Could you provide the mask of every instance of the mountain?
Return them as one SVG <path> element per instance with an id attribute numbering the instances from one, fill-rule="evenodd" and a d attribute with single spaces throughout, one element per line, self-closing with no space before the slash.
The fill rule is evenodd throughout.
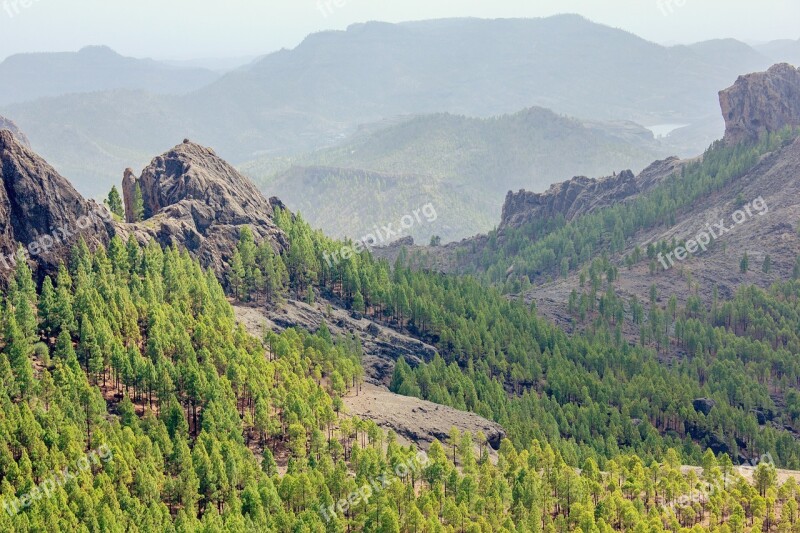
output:
<path id="1" fill-rule="evenodd" d="M 718 297 L 733 298 L 739 289 L 750 284 L 765 288 L 798 272 L 800 247 L 800 140 L 796 137 L 800 127 L 800 70 L 786 64 L 777 64 L 764 72 L 745 75 L 718 95 L 728 129 L 724 140 L 716 143 L 700 157 L 689 160 L 672 158 L 654 163 L 637 175 L 627 172 L 597 180 L 580 177 L 554 185 L 542 194 L 523 190 L 507 194 L 500 225 L 496 231 L 444 247 L 417 250 L 428 254 L 428 264 L 440 270 L 475 273 L 513 289 L 533 282 L 533 287 L 525 291 L 527 298 L 538 302 L 540 310 L 565 326 L 572 321 L 564 314 L 571 292 L 582 285 L 578 277 L 586 275 L 585 268 L 601 256 L 625 271 L 614 284 L 623 295 L 647 301 L 652 286 L 661 294 L 675 294 L 681 304 L 689 297 L 680 288 L 691 279 L 692 294 L 709 306 Z M 674 250 L 692 240 L 695 251 L 677 261 Z M 399 246 L 377 251 L 382 256 L 395 259 Z M 745 256 L 752 267 L 741 267 Z M 706 242 L 698 249 L 698 239 Z"/>
<path id="2" fill-rule="evenodd" d="M 504 191 L 520 188 L 543 190 L 558 177 L 574 172 L 600 176 L 622 168 L 641 169 L 646 163 L 667 153 L 648 130 L 631 123 L 612 123 L 579 120 L 561 116 L 543 108 L 530 108 L 514 114 L 485 119 L 443 114 L 415 117 L 387 127 L 367 127 L 348 141 L 337 146 L 288 161 L 268 158 L 242 165 L 243 172 L 255 177 L 261 188 L 281 197 L 292 210 L 302 212 L 312 225 L 323 229 L 331 236 L 360 238 L 375 225 L 395 221 L 429 202 L 438 208 L 437 225 L 419 224 L 408 233 L 419 242 L 427 242 L 435 234 L 447 242 L 490 230 L 500 213 Z M 292 167 L 271 178 L 263 177 L 282 164 Z"/>
<path id="3" fill-rule="evenodd" d="M 249 227 L 258 243 L 266 241 L 273 243 L 276 252 L 286 248 L 286 238 L 273 222 L 275 206 L 283 207 L 278 199 L 267 200 L 250 181 L 221 159 L 210 149 L 185 140 L 182 144 L 154 159 L 137 179 L 131 169 L 126 170 L 122 185 L 127 221 L 134 224 L 135 228 L 165 245 L 176 245 L 191 252 L 206 267 L 210 267 L 221 273 L 231 259 L 242 226 Z M 137 190 L 142 195 L 141 213 L 136 213 Z"/>
<path id="4" fill-rule="evenodd" d="M 680 138 L 678 155 L 689 155 L 705 148 L 722 130 L 713 94 L 741 73 L 766 68 L 773 62 L 754 53 L 742 53 L 741 44 L 734 41 L 699 47 L 663 47 L 626 32 L 590 22 L 578 16 L 567 15 L 540 19 L 451 19 L 393 24 L 374 22 L 353 25 L 346 30 L 311 34 L 297 48 L 272 53 L 194 92 L 178 97 L 123 91 L 64 96 L 48 100 L 4 106 L 0 111 L 19 123 L 39 151 L 64 172 L 74 176 L 78 187 L 89 194 L 103 193 L 120 167 L 145 165 L 149 154 L 167 149 L 171 139 L 189 137 L 216 148 L 220 154 L 235 165 L 264 156 L 295 155 L 337 144 L 357 130 L 358 125 L 410 114 L 448 113 L 480 117 L 500 115 L 535 106 L 586 119 L 633 121 L 649 127 L 667 124 L 691 125 L 691 135 Z"/>
<path id="5" fill-rule="evenodd" d="M 20 142 L 11 131 L 0 129 L 0 243 L 0 280 L 7 280 L 13 272 L 14 265 L 23 257 L 30 257 L 41 266 L 41 273 L 52 272 L 81 238 L 94 247 L 108 243 L 114 232 L 114 225 L 110 214 L 105 208 L 83 198 L 66 179 L 61 176 L 45 161 Z M 19 255 L 19 246 L 24 246 L 24 251 Z"/>
<path id="6" fill-rule="evenodd" d="M 321 531 L 534 530 L 593 531 L 754 529 L 794 520 L 797 473 L 775 467 L 800 468 L 800 366 L 800 258 L 789 281 L 787 257 L 800 250 L 800 236 L 789 233 L 798 218 L 800 140 L 784 113 L 767 122 L 761 138 L 716 143 L 698 159 L 659 161 L 637 176 L 628 171 L 602 180 L 577 179 L 543 193 L 511 193 L 501 228 L 484 237 L 432 251 L 462 247 L 464 261 L 479 253 L 474 275 L 449 275 L 426 267 L 424 255 L 400 253 L 394 267 L 367 252 L 343 254 L 345 243 L 334 241 L 266 198 L 212 150 L 187 140 L 152 160 L 139 177 L 127 170 L 123 183 L 129 222 L 109 221 L 86 228 L 88 244 L 61 251 L 58 275 L 38 280 L 23 266 L 0 292 L 0 368 L 2 503 L 0 531 L 130 530 L 151 531 Z M 0 131 L 1 245 L 25 244 L 51 223 L 80 225 L 91 204 L 8 131 Z M 695 220 L 714 220 L 731 209 L 744 213 L 728 255 L 723 242 L 662 274 L 655 255 L 694 236 Z M 740 264 L 740 283 L 773 277 L 772 288 L 744 287 L 733 296 L 711 288 L 734 268 L 741 253 L 775 249 L 774 269 L 751 274 L 745 256 Z M 774 73 L 750 78 L 748 90 L 728 92 L 732 110 L 747 109 L 735 101 L 777 83 Z M 570 291 L 564 304 L 542 296 L 562 283 Z M 648 250 L 637 257 L 634 243 L 650 235 Z M 728 120 L 753 125 L 758 109 L 748 109 L 748 121 Z M 766 112 L 778 103 L 756 100 Z M 761 515 L 767 499 L 776 511 Z M 343 260 L 324 261 L 338 251 Z"/>
<path id="7" fill-rule="evenodd" d="M 800 39 L 796 40 L 784 39 L 769 42 L 755 46 L 755 49 L 775 62 L 788 62 L 796 66 L 800 66 Z"/>
<path id="8" fill-rule="evenodd" d="M 504 201 L 499 229 L 520 228 L 538 221 L 563 217 L 567 221 L 574 220 L 584 215 L 625 202 L 650 190 L 681 167 L 681 162 L 675 156 L 652 164 L 638 175 L 629 170 L 624 171 L 617 175 L 594 179 L 581 176 L 553 185 L 545 193 L 537 193 L 521 190 L 516 193 L 509 191 Z"/>
<path id="9" fill-rule="evenodd" d="M 154 240 L 164 246 L 176 246 L 187 251 L 206 268 L 222 273 L 231 260 L 242 228 L 248 226 L 257 244 L 266 243 L 277 253 L 287 248 L 286 237 L 274 222 L 275 208 L 285 208 L 278 199 L 267 200 L 252 183 L 208 148 L 186 141 L 158 157 L 137 177 L 127 168 L 122 185 L 127 221 L 116 220 L 106 207 L 84 198 L 44 160 L 25 146 L 9 130 L 0 130 L 0 175 L 3 185 L 0 194 L 0 279 L 7 279 L 19 257 L 15 255 L 19 246 L 24 248 L 26 258 L 39 267 L 39 275 L 50 274 L 82 238 L 92 249 L 108 244 L 112 236 L 133 237 L 142 245 Z M 136 213 L 137 191 L 141 194 L 141 213 Z"/>
<path id="10" fill-rule="evenodd" d="M 739 72 L 746 72 L 757 69 L 772 61 L 767 55 L 743 42 L 735 39 L 715 39 L 713 40 L 705 41 L 686 46 L 685 48 L 701 57 L 704 61 L 714 64 L 719 68 L 730 69 L 740 68 Z M 679 49 L 683 48 L 678 45 L 672 48 Z"/>
<path id="11" fill-rule="evenodd" d="M 0 87 L 0 105 L 31 101 L 46 97 L 57 97 L 72 93 L 89 93 L 114 89 L 146 90 L 158 94 L 176 94 L 187 93 L 215 81 L 218 77 L 213 71 L 197 68 L 179 68 L 148 59 L 136 59 L 123 56 L 104 46 L 88 46 L 77 52 L 19 54 L 10 56 L 0 63 L 0 79 L 5 80 Z"/>

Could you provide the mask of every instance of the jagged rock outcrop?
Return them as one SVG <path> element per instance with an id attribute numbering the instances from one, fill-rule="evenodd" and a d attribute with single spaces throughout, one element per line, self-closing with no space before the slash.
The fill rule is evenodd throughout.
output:
<path id="1" fill-rule="evenodd" d="M 17 253 L 20 246 L 25 248 L 24 256 L 40 266 L 39 275 L 52 271 L 67 255 L 70 249 L 82 237 L 90 247 L 108 243 L 116 228 L 111 216 L 105 207 L 84 199 L 65 178 L 61 176 L 45 161 L 28 148 L 9 130 L 0 130 L 0 239 L 0 279 L 8 279 L 19 257 Z"/>
<path id="2" fill-rule="evenodd" d="M 135 222 L 134 217 L 135 208 L 134 205 L 134 193 L 136 185 L 136 176 L 131 168 L 127 168 L 124 173 L 122 182 L 123 198 L 126 222 L 130 223 Z"/>
<path id="3" fill-rule="evenodd" d="M 136 230 L 147 233 L 166 246 L 174 244 L 185 248 L 200 260 L 203 266 L 222 272 L 233 254 L 240 228 L 246 225 L 251 227 L 257 243 L 267 239 L 277 251 L 287 246 L 285 235 L 274 223 L 275 206 L 281 205 L 277 199 L 269 200 L 247 179 L 210 149 L 185 140 L 182 144 L 155 158 L 137 180 L 127 171 L 123 185 L 127 219 L 132 220 L 134 187 L 139 186 L 144 204 L 144 221 L 137 221 Z"/>
<path id="4" fill-rule="evenodd" d="M 545 193 L 535 193 L 523 190 L 508 193 L 503 208 L 500 228 L 518 227 L 533 221 L 556 217 L 561 215 L 570 220 L 596 210 L 624 201 L 650 189 L 656 185 L 664 178 L 674 172 L 680 163 L 679 159 L 675 157 L 655 162 L 636 176 L 628 169 L 617 175 L 599 179 L 594 179 L 581 176 L 553 185 Z"/>
<path id="5" fill-rule="evenodd" d="M 726 125 L 725 141 L 731 143 L 736 143 L 757 138 L 764 133 L 778 131 L 787 126 L 800 126 L 800 69 L 784 63 L 775 65 L 765 72 L 755 73 L 739 77 L 733 86 L 720 92 L 719 96 L 721 108 Z"/>
<path id="6" fill-rule="evenodd" d="M 11 132 L 21 144 L 29 148 L 30 148 L 30 143 L 27 137 L 12 120 L 6 118 L 0 115 L 0 130 L 7 130 Z"/>

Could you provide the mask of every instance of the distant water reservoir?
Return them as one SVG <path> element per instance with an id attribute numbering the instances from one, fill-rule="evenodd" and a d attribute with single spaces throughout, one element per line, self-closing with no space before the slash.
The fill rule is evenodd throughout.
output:
<path id="1" fill-rule="evenodd" d="M 676 130 L 685 127 L 690 124 L 659 124 L 661 125 L 647 126 L 647 127 L 653 134 L 657 138 L 662 138 L 668 136 Z"/>

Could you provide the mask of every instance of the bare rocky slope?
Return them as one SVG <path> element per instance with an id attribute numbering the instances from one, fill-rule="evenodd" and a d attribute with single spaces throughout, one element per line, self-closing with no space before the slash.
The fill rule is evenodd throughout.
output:
<path id="1" fill-rule="evenodd" d="M 711 301 L 715 287 L 720 297 L 729 299 L 740 286 L 752 284 L 765 287 L 776 281 L 791 277 L 795 260 L 800 250 L 800 138 L 793 143 L 763 156 L 756 166 L 718 192 L 701 198 L 678 216 L 675 222 L 641 232 L 628 242 L 626 248 L 614 259 L 619 262 L 637 246 L 644 249 L 648 243 L 664 241 L 685 242 L 723 220 L 727 230 L 705 251 L 691 255 L 683 261 L 665 262 L 669 268 L 658 267 L 652 274 L 646 261 L 623 271 L 616 285 L 621 294 L 645 300 L 653 284 L 660 294 L 675 294 L 682 304 L 690 294 L 697 294 L 707 302 Z M 800 70 L 786 64 L 778 64 L 764 72 L 740 77 L 733 86 L 720 92 L 721 107 L 727 126 L 725 141 L 731 143 L 752 141 L 761 135 L 800 125 Z M 533 289 L 525 297 L 537 302 L 541 311 L 566 326 L 570 321 L 566 314 L 566 304 L 572 289 L 578 286 L 577 273 L 569 277 Z M 747 273 L 741 273 L 740 262 L 746 253 L 751 266 Z M 770 272 L 764 272 L 761 267 L 767 255 L 771 264 Z"/>
<path id="2" fill-rule="evenodd" d="M 0 235 L 0 281 L 7 278 L 12 272 L 19 246 L 23 246 L 41 268 L 40 273 L 54 270 L 71 248 L 82 238 L 91 246 L 107 242 L 116 229 L 110 215 L 105 208 L 83 198 L 68 181 L 56 172 L 51 166 L 22 143 L 15 132 L 0 128 Z"/>
<path id="3" fill-rule="evenodd" d="M 137 179 L 130 169 L 126 170 L 123 181 L 123 192 L 127 222 L 132 223 L 138 232 L 154 237 L 164 245 L 177 245 L 188 250 L 200 260 L 201 264 L 221 272 L 232 256 L 241 226 L 250 226 L 257 242 L 268 239 L 278 252 L 288 244 L 285 237 L 273 220 L 275 207 L 283 205 L 276 199 L 269 200 L 247 179 L 210 149 L 186 140 L 168 152 L 155 158 Z M 134 210 L 134 197 L 137 186 L 141 192 L 144 214 L 143 221 L 136 221 Z"/>
<path id="4" fill-rule="evenodd" d="M 366 374 L 366 382 L 357 394 L 352 393 L 343 399 L 349 415 L 374 421 L 379 426 L 393 431 L 405 441 L 426 450 L 435 439 L 445 442 L 451 427 L 474 434 L 482 431 L 492 448 L 498 449 L 506 431 L 498 424 L 477 415 L 416 398 L 397 395 L 388 390 L 395 361 L 402 356 L 412 365 L 433 356 L 435 349 L 430 345 L 337 307 L 335 303 L 321 300 L 314 306 L 290 299 L 278 309 L 268 309 L 238 305 L 234 307 L 237 318 L 253 335 L 262 336 L 265 329 L 278 331 L 291 327 L 299 327 L 315 332 L 324 321 L 332 334 L 343 335 L 354 334 L 360 339 L 364 352 L 363 363 Z M 327 316 L 325 310 L 330 304 L 331 312 Z"/>
<path id="5" fill-rule="evenodd" d="M 789 146 L 765 156 L 757 166 L 725 189 L 701 199 L 679 217 L 673 225 L 666 225 L 641 232 L 628 242 L 625 250 L 611 259 L 618 263 L 638 245 L 643 250 L 649 242 L 670 241 L 674 238 L 679 242 L 687 240 L 723 220 L 729 231 L 719 237 L 707 251 L 695 254 L 667 269 L 660 266 L 651 274 L 648 262 L 641 262 L 630 269 L 620 266 L 620 276 L 615 284 L 619 293 L 628 297 L 635 296 L 641 301 L 647 300 L 651 285 L 655 285 L 660 295 L 675 295 L 682 305 L 691 294 L 696 294 L 710 304 L 715 286 L 720 298 L 730 298 L 740 286 L 752 284 L 765 287 L 779 280 L 791 277 L 795 259 L 800 253 L 800 236 L 797 230 L 800 220 L 800 138 Z M 535 300 L 541 312 L 565 326 L 571 321 L 566 312 L 570 291 L 579 285 L 577 272 L 569 277 L 536 287 L 526 295 L 526 300 Z M 737 224 L 732 220 L 742 198 L 750 206 L 759 198 L 758 205 L 767 207 L 760 210 L 750 207 L 753 214 Z M 740 272 L 740 261 L 746 252 L 750 262 L 750 270 L 746 273 Z M 769 254 L 772 267 L 769 273 L 762 272 L 762 263 Z"/>

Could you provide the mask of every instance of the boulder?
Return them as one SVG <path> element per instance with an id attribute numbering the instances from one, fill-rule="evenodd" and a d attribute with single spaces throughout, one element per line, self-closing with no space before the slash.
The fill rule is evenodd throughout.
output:
<path id="1" fill-rule="evenodd" d="M 699 398 L 694 400 L 693 401 L 693 406 L 696 411 L 705 414 L 703 415 L 708 415 L 717 403 L 713 400 L 708 398 Z"/>

